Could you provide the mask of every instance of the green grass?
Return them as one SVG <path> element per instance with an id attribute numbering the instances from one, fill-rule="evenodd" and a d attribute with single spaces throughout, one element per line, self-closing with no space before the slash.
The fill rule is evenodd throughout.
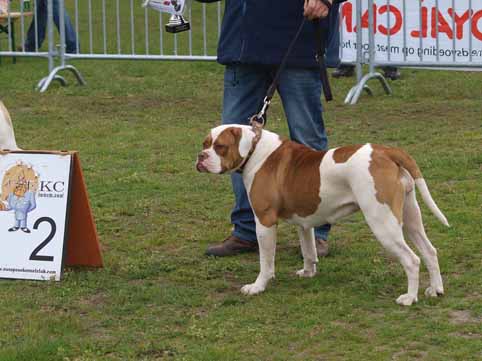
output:
<path id="1" fill-rule="evenodd" d="M 22 58 L 15 66 L 5 58 L 0 67 L 1 98 L 12 114 L 19 145 L 28 149 L 79 149 L 105 259 L 103 270 L 68 269 L 62 282 L 55 283 L 3 280 L 0 284 L 0 361 L 180 360 L 435 360 L 482 360 L 482 271 L 481 250 L 482 226 L 482 74 L 402 70 L 402 79 L 393 83 L 394 96 L 386 97 L 374 86 L 376 97 L 364 96 L 358 106 L 343 106 L 343 99 L 353 79 L 332 81 L 336 101 L 326 105 L 325 119 L 331 146 L 369 141 L 403 147 L 417 159 L 437 203 L 449 219 L 452 228 L 444 228 L 424 206 L 423 211 L 427 233 L 438 250 L 447 295 L 438 299 L 428 299 L 421 294 L 428 283 L 428 274 L 423 267 L 419 303 L 406 309 L 393 302 L 405 289 L 407 281 L 400 265 L 383 252 L 359 214 L 332 228 L 330 257 L 321 260 L 316 278 L 299 280 L 293 273 L 302 263 L 294 228 L 285 224 L 280 227 L 277 260 L 277 277 L 264 294 L 248 298 L 238 292 L 241 286 L 254 280 L 258 271 L 258 258 L 255 254 L 223 259 L 206 258 L 203 253 L 207 245 L 223 239 L 230 231 L 229 214 L 233 201 L 228 177 L 195 173 L 194 160 L 208 129 L 220 122 L 223 68 L 215 63 L 136 62 L 75 62 L 89 84 L 84 87 L 55 85 L 45 94 L 34 93 L 33 86 L 46 71 L 46 63 Z M 286 135 L 287 129 L 279 98 L 274 99 L 267 128 Z"/>

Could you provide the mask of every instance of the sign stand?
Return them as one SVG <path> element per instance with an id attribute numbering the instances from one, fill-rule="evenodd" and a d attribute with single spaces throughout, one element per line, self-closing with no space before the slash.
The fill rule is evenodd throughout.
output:
<path id="1" fill-rule="evenodd" d="M 78 152 L 72 152 L 73 159 L 72 185 L 70 210 L 68 223 L 66 251 L 65 266 L 80 266 L 103 267 L 103 262 L 99 240 L 89 201 Z"/>

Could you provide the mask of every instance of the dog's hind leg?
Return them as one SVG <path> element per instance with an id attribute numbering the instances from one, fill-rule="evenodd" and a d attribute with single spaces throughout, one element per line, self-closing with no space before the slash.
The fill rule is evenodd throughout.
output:
<path id="1" fill-rule="evenodd" d="M 314 228 L 305 228 L 299 225 L 298 232 L 300 240 L 300 244 L 304 262 L 304 268 L 296 272 L 297 275 L 301 277 L 311 277 L 315 276 L 316 272 L 316 265 L 318 262 L 315 243 Z"/>
<path id="2" fill-rule="evenodd" d="M 408 288 L 407 293 L 398 297 L 396 301 L 399 305 L 409 306 L 414 302 L 418 302 L 419 271 L 420 259 L 408 246 L 404 239 L 401 226 L 386 205 L 376 204 L 377 210 L 373 215 L 373 210 L 368 214 L 364 212 L 366 220 L 379 242 L 393 255 L 399 260 L 403 267 L 408 280 Z"/>
<path id="3" fill-rule="evenodd" d="M 404 224 L 403 229 L 408 237 L 415 245 L 419 251 L 430 275 L 430 286 L 425 291 L 426 296 L 436 297 L 443 294 L 444 292 L 443 284 L 438 261 L 437 252 L 426 235 L 422 220 L 421 212 L 416 197 L 415 190 L 414 188 L 406 194 L 403 216 Z"/>
<path id="4" fill-rule="evenodd" d="M 366 220 L 372 231 L 380 243 L 393 255 L 399 260 L 403 267 L 408 279 L 408 288 L 407 293 L 402 295 L 397 298 L 396 302 L 401 305 L 410 305 L 418 300 L 419 272 L 420 259 L 408 246 L 404 239 L 401 221 L 397 215 L 401 216 L 405 191 L 404 186 L 400 183 L 392 188 L 392 192 L 385 202 L 380 202 L 376 197 L 376 192 L 367 192 L 368 184 L 362 181 L 352 182 L 352 187 L 360 208 L 362 211 Z"/>

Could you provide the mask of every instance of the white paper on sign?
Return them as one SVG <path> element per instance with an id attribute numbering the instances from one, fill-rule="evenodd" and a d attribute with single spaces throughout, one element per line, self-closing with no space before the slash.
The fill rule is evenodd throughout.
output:
<path id="1" fill-rule="evenodd" d="M 0 156 L 0 278 L 7 278 L 46 280 L 60 280 L 62 269 L 67 220 L 72 158 L 70 154 L 7 153 Z"/>

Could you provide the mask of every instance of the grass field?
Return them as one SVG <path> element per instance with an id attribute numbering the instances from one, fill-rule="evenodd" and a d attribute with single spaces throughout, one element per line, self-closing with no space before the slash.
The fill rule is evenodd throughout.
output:
<path id="1" fill-rule="evenodd" d="M 224 259 L 206 258 L 203 253 L 207 245 L 223 239 L 230 232 L 229 213 L 233 201 L 228 177 L 200 174 L 194 171 L 194 160 L 208 129 L 219 123 L 222 88 L 222 67 L 213 63 L 100 62 L 76 61 L 89 84 L 84 87 L 54 87 L 40 96 L 32 87 L 46 71 L 46 62 L 20 58 L 16 66 L 4 59 L 0 68 L 0 96 L 12 114 L 19 146 L 29 149 L 79 149 L 106 264 L 101 270 L 68 269 L 62 282 L 54 283 L 3 280 L 0 284 L 0 361 L 176 360 L 210 361 L 221 360 L 482 360 L 482 74 L 403 70 L 403 79 L 392 83 L 395 96 L 385 97 L 375 86 L 376 98 L 363 97 L 358 106 L 344 106 L 342 100 L 354 80 L 333 80 L 336 101 L 326 106 L 325 118 L 331 146 L 356 143 L 373 142 L 404 147 L 417 159 L 437 203 L 453 225 L 446 229 L 423 207 L 424 219 L 429 237 L 438 250 L 446 295 L 436 300 L 422 296 L 429 279 L 423 266 L 418 304 L 404 309 L 393 302 L 406 288 L 406 278 L 399 263 L 389 258 L 377 243 L 359 214 L 332 228 L 330 256 L 320 262 L 318 275 L 312 279 L 298 279 L 293 272 L 302 264 L 294 229 L 285 224 L 280 227 L 277 260 L 277 277 L 264 294 L 248 298 L 238 292 L 241 286 L 254 280 L 258 271 L 258 256 L 254 254 Z M 269 129 L 287 135 L 287 128 L 278 97 L 271 108 Z"/>

